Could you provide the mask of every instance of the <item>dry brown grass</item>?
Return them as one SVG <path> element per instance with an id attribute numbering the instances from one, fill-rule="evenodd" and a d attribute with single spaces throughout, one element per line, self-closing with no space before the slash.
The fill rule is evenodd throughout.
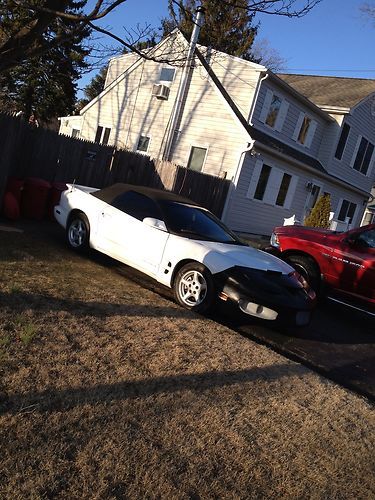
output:
<path id="1" fill-rule="evenodd" d="M 374 416 L 369 403 L 297 364 L 288 360 L 212 321 L 183 310 L 174 303 L 120 275 L 110 262 L 77 256 L 66 249 L 53 230 L 47 228 L 42 235 L 0 232 L 0 350 L 1 354 L 0 419 L 0 498 L 257 498 L 371 499 L 375 497 L 374 470 Z"/>

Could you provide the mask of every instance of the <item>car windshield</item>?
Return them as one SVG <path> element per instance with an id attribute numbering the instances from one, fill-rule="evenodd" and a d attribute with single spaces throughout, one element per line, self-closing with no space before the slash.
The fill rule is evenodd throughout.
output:
<path id="1" fill-rule="evenodd" d="M 192 239 L 202 240 L 234 244 L 242 244 L 235 234 L 227 228 L 211 213 L 201 208 L 177 202 L 162 200 L 160 205 L 164 214 L 166 224 L 170 232 L 182 236 Z"/>

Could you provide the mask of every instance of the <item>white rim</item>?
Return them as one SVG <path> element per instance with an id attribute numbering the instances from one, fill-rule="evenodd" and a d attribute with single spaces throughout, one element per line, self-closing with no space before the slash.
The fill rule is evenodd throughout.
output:
<path id="1" fill-rule="evenodd" d="M 178 284 L 178 292 L 180 297 L 182 301 L 185 305 L 190 307 L 199 305 L 205 300 L 207 293 L 207 283 L 205 278 L 201 272 L 195 270 L 191 270 L 184 273 L 181 277 Z"/>
<path id="2" fill-rule="evenodd" d="M 80 247 L 84 244 L 87 233 L 86 227 L 84 223 L 81 219 L 76 219 L 70 224 L 68 232 L 68 237 L 70 245 L 76 248 Z"/>

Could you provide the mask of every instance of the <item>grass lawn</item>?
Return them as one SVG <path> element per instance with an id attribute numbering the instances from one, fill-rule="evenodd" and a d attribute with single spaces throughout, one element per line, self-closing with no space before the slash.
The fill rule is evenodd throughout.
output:
<path id="1" fill-rule="evenodd" d="M 373 407 L 365 400 L 328 381 L 306 368 L 244 338 L 220 324 L 184 310 L 168 299 L 126 277 L 126 266 L 116 266 L 111 260 L 77 256 L 64 246 L 62 234 L 54 224 L 25 224 L 25 232 L 0 232 L 0 498 L 169 498 L 232 498 L 369 499 L 375 497 L 375 426 Z"/>

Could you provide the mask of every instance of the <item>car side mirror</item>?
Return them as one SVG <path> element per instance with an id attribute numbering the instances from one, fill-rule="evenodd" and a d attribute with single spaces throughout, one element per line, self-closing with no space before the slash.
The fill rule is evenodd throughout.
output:
<path id="1" fill-rule="evenodd" d="M 156 229 L 163 230 L 161 231 L 167 232 L 167 229 L 165 224 L 162 220 L 150 217 L 145 217 L 142 222 L 147 225 Z"/>

